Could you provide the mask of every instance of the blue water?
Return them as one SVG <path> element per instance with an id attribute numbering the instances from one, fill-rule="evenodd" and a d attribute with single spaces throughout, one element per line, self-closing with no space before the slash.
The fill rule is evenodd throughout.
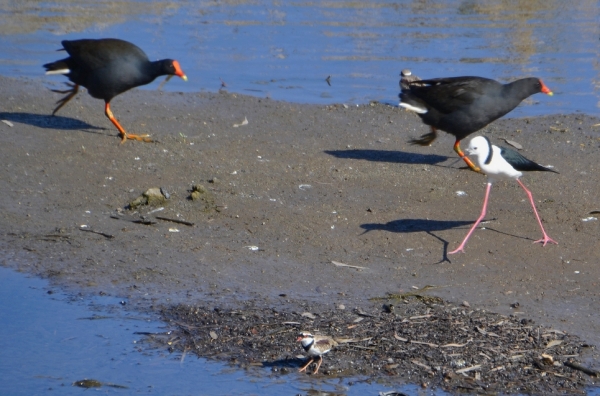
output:
<path id="1" fill-rule="evenodd" d="M 536 95 L 510 115 L 515 116 L 581 112 L 600 116 L 600 3 L 595 0 L 568 2 L 561 0 L 516 0 L 507 2 L 464 0 L 430 1 L 244 1 L 140 1 L 120 2 L 76 0 L 67 2 L 10 2 L 0 5 L 0 75 L 42 78 L 53 85 L 65 79 L 59 76 L 43 77 L 41 64 L 57 59 L 65 53 L 56 53 L 62 39 L 117 37 L 137 43 L 153 59 L 168 57 L 178 59 L 190 79 L 188 83 L 174 78 L 164 89 L 184 92 L 217 91 L 224 80 L 229 91 L 302 103 L 365 103 L 370 100 L 397 103 L 399 71 L 406 67 L 423 78 L 463 75 L 480 75 L 505 82 L 528 76 L 538 76 L 555 92 L 555 96 Z M 157 89 L 157 81 L 146 89 Z M 331 87 L 325 80 L 330 75 Z"/>
<path id="2" fill-rule="evenodd" d="M 85 297 L 68 295 L 49 285 L 47 281 L 28 276 L 0 266 L 0 380 L 0 394 L 4 396 L 15 395 L 67 395 L 98 394 L 123 395 L 138 394 L 161 395 L 254 395 L 267 396 L 316 394 L 315 391 L 331 392 L 336 395 L 373 395 L 392 388 L 377 384 L 356 383 L 350 386 L 348 381 L 314 379 L 294 373 L 285 376 L 271 375 L 271 370 L 256 368 L 251 374 L 219 363 L 197 358 L 189 353 L 182 361 L 180 353 L 170 355 L 164 350 L 155 351 L 151 346 L 143 343 L 143 337 L 135 332 L 166 332 L 164 325 L 147 316 L 126 309 L 119 303 L 123 300 L 112 297 Z M 128 387 L 124 389 L 107 386 L 85 390 L 71 384 L 84 379 L 93 379 L 106 384 L 114 384 Z M 415 386 L 405 386 L 400 389 L 409 394 L 431 395 L 435 393 L 421 391 Z"/>

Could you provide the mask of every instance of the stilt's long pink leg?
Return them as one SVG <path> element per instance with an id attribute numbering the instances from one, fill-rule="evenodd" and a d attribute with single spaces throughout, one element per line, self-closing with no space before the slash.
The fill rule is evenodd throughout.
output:
<path id="1" fill-rule="evenodd" d="M 479 224 L 486 214 L 488 201 L 492 185 L 488 181 L 485 196 L 483 206 L 481 213 L 479 217 L 466 236 L 458 248 L 453 251 L 447 253 L 450 254 L 454 254 L 460 252 L 464 252 L 464 247 L 467 241 L 471 235 L 474 231 L 477 225 Z"/>
<path id="2" fill-rule="evenodd" d="M 544 238 L 536 241 L 533 243 L 543 243 L 544 247 L 547 243 L 551 243 L 558 244 L 558 243 L 549 237 L 546 232 L 543 226 L 533 200 L 532 194 L 519 179 L 516 179 L 516 180 L 524 190 L 528 196 L 538 222 L 544 236 Z"/>

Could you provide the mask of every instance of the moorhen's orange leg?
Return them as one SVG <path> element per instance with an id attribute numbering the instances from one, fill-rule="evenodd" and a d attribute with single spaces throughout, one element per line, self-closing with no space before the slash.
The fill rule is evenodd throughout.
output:
<path id="1" fill-rule="evenodd" d="M 454 145 L 454 150 L 465 162 L 470 169 L 476 172 L 481 173 L 482 173 L 480 168 L 475 165 L 464 153 L 461 149 L 460 146 L 460 141 L 461 140 L 457 139 Z"/>
<path id="2" fill-rule="evenodd" d="M 60 109 L 78 93 L 79 86 L 78 84 L 64 83 L 68 86 L 72 87 L 71 89 L 67 90 L 50 90 L 53 92 L 64 94 L 69 94 L 56 102 L 58 105 L 51 114 L 54 116 L 56 112 Z"/>
<path id="3" fill-rule="evenodd" d="M 307 364 L 300 369 L 299 372 L 301 372 L 305 371 L 310 364 L 314 361 L 314 358 L 311 357 Z"/>
<path id="4" fill-rule="evenodd" d="M 105 114 L 109 119 L 115 126 L 119 131 L 122 138 L 121 144 L 125 142 L 128 139 L 134 139 L 139 141 L 150 142 L 154 141 L 147 135 L 142 135 L 128 134 L 125 130 L 119 123 L 115 117 L 110 109 L 110 105 L 109 102 L 106 102 L 105 107 Z"/>

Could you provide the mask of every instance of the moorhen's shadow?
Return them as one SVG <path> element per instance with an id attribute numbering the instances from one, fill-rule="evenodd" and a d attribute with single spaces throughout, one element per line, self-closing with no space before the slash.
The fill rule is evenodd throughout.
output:
<path id="1" fill-rule="evenodd" d="M 36 126 L 37 127 L 47 129 L 72 130 L 83 130 L 90 133 L 98 133 L 84 130 L 106 130 L 105 128 L 94 126 L 77 119 L 56 115 L 44 115 L 20 112 L 0 112 L 0 119 L 7 120 L 13 122 Z"/>
<path id="2" fill-rule="evenodd" d="M 421 232 L 425 232 L 443 243 L 443 257 L 437 264 L 446 261 L 450 262 L 447 255 L 448 247 L 449 243 L 445 240 L 439 237 L 432 232 L 437 231 L 441 231 L 468 225 L 472 225 L 473 221 L 446 221 L 436 220 L 414 219 L 401 219 L 388 222 L 389 223 L 374 223 L 364 224 L 359 227 L 365 230 L 363 234 L 371 231 L 378 230 L 400 233 Z"/>
<path id="3" fill-rule="evenodd" d="M 350 159 L 358 159 L 377 162 L 404 163 L 405 164 L 425 164 L 434 165 L 445 161 L 450 157 L 433 154 L 423 154 L 389 150 L 355 149 L 351 150 L 325 150 L 324 152 L 337 158 Z"/>

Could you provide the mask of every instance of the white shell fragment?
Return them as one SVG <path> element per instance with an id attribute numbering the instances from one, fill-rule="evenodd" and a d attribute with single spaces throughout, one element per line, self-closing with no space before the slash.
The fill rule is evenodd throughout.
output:
<path id="1" fill-rule="evenodd" d="M 546 345 L 546 349 L 548 349 L 558 345 L 562 344 L 562 340 L 552 340 Z"/>
<path id="2" fill-rule="evenodd" d="M 338 267 L 345 267 L 357 269 L 361 270 L 363 269 L 367 269 L 367 267 L 363 267 L 359 266 L 350 265 L 335 261 L 331 261 L 331 263 Z"/>
<path id="3" fill-rule="evenodd" d="M 233 124 L 234 129 L 235 128 L 246 125 L 249 123 L 247 119 L 247 117 L 245 117 L 243 121 L 239 124 Z"/>
<path id="4" fill-rule="evenodd" d="M 305 312 L 301 314 L 302 317 L 306 317 L 310 319 L 316 319 L 316 316 L 313 314 L 309 312 Z"/>
<path id="5" fill-rule="evenodd" d="M 14 125 L 13 123 L 7 120 L 3 120 L 1 121 L 10 127 L 13 127 Z"/>

